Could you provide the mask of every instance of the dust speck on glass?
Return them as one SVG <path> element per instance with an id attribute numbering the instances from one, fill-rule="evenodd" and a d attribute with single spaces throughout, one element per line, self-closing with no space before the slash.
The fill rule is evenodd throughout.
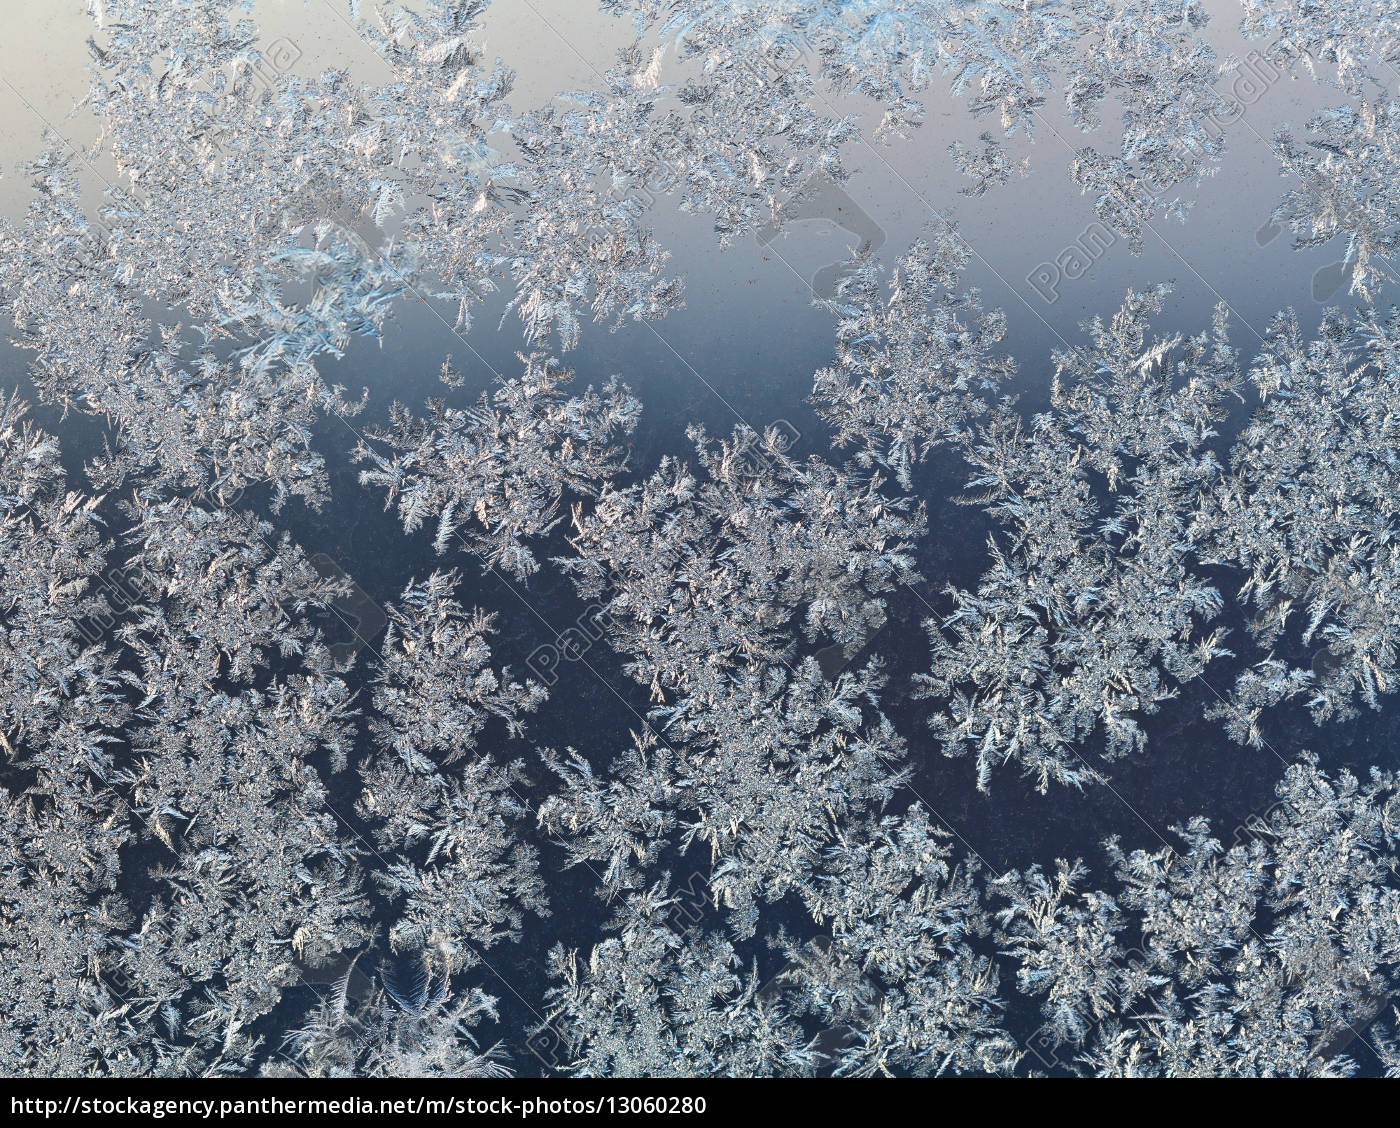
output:
<path id="1" fill-rule="evenodd" d="M 20 0 L 13 60 L 1 50 L 0 815 L 0 1071 L 7 1075 L 357 1076 L 1400 1075 L 1400 313 L 1400 4 L 1393 0 L 770 0 L 87 0 L 86 7 Z"/>

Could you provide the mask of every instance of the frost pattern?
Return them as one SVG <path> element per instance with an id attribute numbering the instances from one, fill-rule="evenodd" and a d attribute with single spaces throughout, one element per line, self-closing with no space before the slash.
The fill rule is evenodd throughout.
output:
<path id="1" fill-rule="evenodd" d="M 1226 849 L 1200 818 L 1176 830 L 1182 846 L 1126 854 L 1114 840 L 1105 845 L 1120 888 L 1116 893 L 1083 889 L 1088 873 L 1081 863 L 1060 863 L 1052 876 L 1036 868 L 993 883 L 1006 906 L 997 913 L 1007 950 L 1018 961 L 1020 987 L 1041 998 L 1053 1040 L 1075 1053 L 1075 1067 L 1096 1076 L 1339 1076 L 1355 1070 L 1356 1060 L 1336 1050 L 1351 1039 L 1353 1023 L 1368 1023 L 1393 985 L 1400 953 L 1394 864 L 1383 860 L 1395 845 L 1396 781 L 1381 774 L 1364 783 L 1345 774 L 1332 781 L 1307 762 L 1290 767 L 1278 790 L 1280 802 L 1255 839 Z"/>
<path id="2" fill-rule="evenodd" d="M 1231 697 L 1206 709 L 1236 739 L 1262 745 L 1271 713 L 1298 699 L 1322 723 L 1381 706 L 1397 680 L 1396 315 L 1373 304 L 1392 285 L 1394 102 L 1359 94 L 1396 55 L 1393 5 L 1242 5 L 1242 25 L 1353 98 L 1275 144 L 1293 188 L 1274 214 L 1306 247 L 1340 239 L 1361 313 L 1328 313 L 1312 336 L 1284 312 L 1253 359 L 1236 356 L 1223 307 L 1198 335 L 1154 334 L 1169 291 L 1145 288 L 1055 356 L 1049 405 L 1030 415 L 1013 399 L 1005 317 L 960 282 L 971 255 L 950 223 L 938 223 L 885 275 L 869 253 L 852 263 L 837 296 L 836 357 L 815 375 L 811 401 L 847 462 L 792 455 L 782 430 L 687 431 L 694 455 L 628 465 L 641 405 L 619 378 L 574 394 L 565 364 L 535 352 L 470 406 L 396 407 L 354 454 L 409 535 L 434 521 L 434 543 L 519 581 L 562 575 L 641 696 L 630 744 L 542 748 L 538 713 L 569 706 L 506 662 L 520 639 L 467 597 L 477 570 L 438 569 L 402 588 L 366 657 L 336 657 L 322 629 L 354 591 L 259 513 L 332 500 L 315 428 L 362 408 L 322 374 L 357 335 L 380 337 L 405 293 L 451 302 L 461 331 L 498 287 L 529 341 L 577 347 L 587 318 L 617 327 L 675 310 L 684 288 L 625 185 L 644 184 L 711 220 L 722 244 L 774 220 L 817 174 L 842 182 L 861 98 L 881 106 L 880 139 L 912 129 L 936 80 L 1027 134 L 1054 91 L 1087 133 L 1112 103 L 1123 115 L 1119 151 L 1077 150 L 1070 174 L 1134 245 L 1157 210 L 1141 193 L 1189 188 L 1223 153 L 1209 125 L 1231 111 L 1198 2 L 766 4 L 603 0 L 638 32 L 596 89 L 566 92 L 526 112 L 508 105 L 514 76 L 479 47 L 485 0 L 435 0 L 358 23 L 392 74 L 380 85 L 276 71 L 243 7 L 220 0 L 94 2 L 92 110 L 114 181 L 89 215 L 83 161 L 54 136 L 26 170 L 35 194 L 23 223 L 0 225 L 0 292 L 41 402 L 107 419 L 108 447 L 72 482 L 59 445 L 13 396 L 0 405 L 0 1069 L 12 1075 L 508 1076 L 543 1037 L 560 1050 L 545 1067 L 574 1075 L 929 1075 L 1036 1071 L 1022 1046 L 1049 1047 L 1055 1070 L 1100 1075 L 1348 1075 L 1369 1052 L 1385 1074 L 1400 1072 L 1386 1009 L 1400 983 L 1400 787 L 1391 773 L 1326 772 L 1307 754 L 1287 769 L 1271 811 L 1227 846 L 1199 816 L 1149 850 L 1105 842 L 1111 881 L 1095 889 L 1079 860 L 991 873 L 918 796 L 925 744 L 899 732 L 897 705 L 913 689 L 945 753 L 974 758 L 980 787 L 1011 762 L 1041 789 L 1103 781 L 1113 761 L 1146 752 L 1146 717 L 1219 666 L 1236 677 Z M 992 531 L 984 573 L 926 621 L 930 665 L 911 685 L 878 639 L 911 584 L 936 500 L 919 494 L 933 458 L 959 460 Z M 538 1026 L 506 1029 L 484 973 L 525 967 L 527 944 L 582 891 L 614 914 L 598 938 L 571 911 L 530 1001 Z M 980 196 L 1025 168 L 991 132 L 949 154 Z M 1233 394 L 1255 409 L 1238 436 L 1219 435 Z M 1223 645 L 1228 599 L 1250 612 L 1247 636 Z M 1024 1001 L 1045 1020 L 1026 1040 Z"/>
<path id="3" fill-rule="evenodd" d="M 560 521 L 559 509 L 565 492 L 592 494 L 623 466 L 616 440 L 634 429 L 641 406 L 617 380 L 610 381 L 599 395 L 590 388 L 582 396 L 565 398 L 562 388 L 572 376 L 554 363 L 529 356 L 524 376 L 503 382 L 473 408 L 451 410 L 439 401 L 431 404 L 431 421 L 419 421 L 397 405 L 388 428 L 372 430 L 355 454 L 373 465 L 361 473 L 361 483 L 387 489 L 387 504 L 395 504 L 407 532 L 416 531 L 429 516 L 437 519 L 434 549 L 443 554 L 457 542 L 478 557 L 484 567 L 499 567 L 521 580 L 540 568 L 526 541 L 543 536 Z M 456 379 L 446 365 L 443 376 L 451 383 Z"/>

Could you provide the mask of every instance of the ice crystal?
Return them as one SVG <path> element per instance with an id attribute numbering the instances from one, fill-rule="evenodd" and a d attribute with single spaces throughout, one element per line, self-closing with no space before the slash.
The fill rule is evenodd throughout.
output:
<path id="1" fill-rule="evenodd" d="M 1319 719 L 1352 713 L 1356 697 L 1375 707 L 1396 681 L 1398 627 L 1393 609 L 1397 579 L 1395 485 L 1397 478 L 1394 392 L 1397 318 L 1368 310 L 1353 324 L 1334 311 L 1326 316 L 1315 338 L 1305 339 L 1293 314 L 1277 317 L 1249 374 L 1263 403 L 1235 442 L 1230 473 L 1203 499 L 1201 524 L 1194 536 L 1208 546 L 1206 556 L 1236 564 L 1248 576 L 1241 593 L 1258 612 L 1250 628 L 1269 647 L 1294 636 L 1314 653 L 1308 668 L 1290 674 L 1292 693 L 1308 686 L 1312 711 Z"/>
<path id="2" fill-rule="evenodd" d="M 741 425 L 730 440 L 714 443 L 698 428 L 689 432 L 697 453 L 697 471 L 669 456 L 645 482 L 623 489 L 605 488 L 591 511 L 575 507 L 574 556 L 559 560 L 585 598 L 599 601 L 610 630 L 629 659 L 629 671 L 660 699 L 666 690 L 690 686 L 697 670 L 789 661 L 795 653 L 790 624 L 801 609 L 801 630 L 812 643 L 838 644 L 852 655 L 885 620 L 883 594 L 917 577 L 908 544 L 923 531 L 923 507 L 881 495 L 879 478 L 841 470 L 815 457 L 801 463 L 786 453 L 782 433 L 772 428 L 761 437 Z"/>
<path id="3" fill-rule="evenodd" d="M 456 573 L 434 573 L 425 583 L 410 585 L 391 613 L 372 692 L 376 716 L 369 726 L 381 747 L 360 769 L 365 788 L 357 806 L 373 831 L 385 869 L 377 876 L 399 908 L 389 939 L 394 947 L 416 950 L 444 964 L 447 974 L 481 960 L 481 952 L 504 938 L 518 938 L 525 911 L 548 912 L 534 850 L 517 839 L 514 826 L 529 814 L 522 789 L 529 786 L 519 761 L 498 765 L 484 755 L 456 764 L 475 750 L 478 735 L 490 720 L 498 719 L 512 736 L 522 733 L 520 714 L 538 709 L 547 695 L 536 683 L 519 684 L 489 667 L 491 619 L 478 613 L 469 617 L 451 596 Z"/>
<path id="4" fill-rule="evenodd" d="M 1304 143 L 1285 127 L 1276 134 L 1274 148 L 1284 174 L 1298 181 L 1279 204 L 1272 217 L 1274 223 L 1288 225 L 1299 248 L 1324 245 L 1340 238 L 1342 278 L 1350 277 L 1350 289 L 1370 301 L 1394 277 L 1388 261 L 1400 239 L 1400 198 L 1395 194 L 1396 172 L 1400 165 L 1395 133 L 1400 124 L 1400 103 L 1381 95 L 1373 102 L 1331 109 L 1308 121 L 1309 135 Z"/>
<path id="5" fill-rule="evenodd" d="M 397 406 L 390 426 L 370 431 L 371 442 L 359 445 L 357 457 L 373 465 L 360 474 L 363 484 L 386 487 L 388 504 L 395 504 L 407 532 L 413 532 L 431 517 L 438 521 L 434 547 L 441 554 L 459 543 L 479 558 L 483 567 L 499 567 L 521 580 L 540 568 L 526 541 L 543 536 L 560 520 L 559 508 L 566 492 L 592 494 L 622 466 L 622 453 L 615 443 L 635 427 L 641 406 L 616 379 L 597 393 L 590 388 L 581 396 L 565 397 L 564 388 L 572 376 L 554 361 L 523 356 L 524 375 L 503 381 L 473 407 L 458 410 L 434 401 L 430 420 L 419 420 Z"/>
<path id="6" fill-rule="evenodd" d="M 647 740 L 619 759 L 614 778 L 602 781 L 575 752 L 570 764 L 546 757 L 565 787 L 541 806 L 538 819 L 552 834 L 564 833 L 574 863 L 597 861 L 609 892 L 637 886 L 638 874 L 661 854 L 669 834 L 676 833 L 683 851 L 693 844 L 708 847 L 710 897 L 732 911 L 732 924 L 741 935 L 752 935 L 760 900 L 773 901 L 807 888 L 820 852 L 853 813 L 881 805 L 898 789 L 904 743 L 876 707 L 884 680 L 874 666 L 829 684 L 810 657 L 790 675 L 780 668 L 750 667 L 739 675 L 706 674 L 677 705 L 653 713 L 668 744 L 657 749 Z"/>
<path id="7" fill-rule="evenodd" d="M 1098 732 L 1108 759 L 1141 749 L 1147 739 L 1138 717 L 1153 712 L 1224 650 L 1218 633 L 1204 630 L 1222 604 L 1216 589 L 1191 570 L 1188 529 L 1202 493 L 1211 488 L 1220 470 L 1208 445 L 1237 376 L 1235 356 L 1226 342 L 1224 310 L 1218 310 L 1213 330 L 1188 340 L 1149 337 L 1147 320 L 1161 309 L 1165 289 L 1130 296 L 1112 321 L 1089 323 L 1090 343 L 1057 353 L 1052 409 L 1025 423 L 1006 409 L 980 428 L 966 456 L 974 471 L 970 486 L 1006 532 L 990 541 L 991 565 L 974 592 L 952 589 L 953 611 L 927 624 L 933 653 L 932 671 L 921 679 L 921 692 L 949 703 L 929 721 L 950 755 L 975 752 L 981 787 L 1000 763 L 1017 761 L 1043 791 L 1051 780 L 1080 786 L 1099 774 L 1078 749 Z"/>
<path id="8" fill-rule="evenodd" d="M 629 897 L 615 924 L 618 933 L 595 947 L 582 967 L 577 953 L 558 947 L 551 952 L 551 970 L 560 983 L 551 990 L 547 1024 L 564 1030 L 571 1054 L 566 1066 L 575 1076 L 734 1076 L 801 1075 L 813 1072 L 819 1059 L 799 1024 L 763 996 L 757 968 L 745 969 L 730 943 L 711 933 L 688 943 L 669 927 L 667 911 L 673 902 L 664 882 Z"/>
<path id="9" fill-rule="evenodd" d="M 1357 1063 L 1332 1048 L 1357 1020 L 1375 1015 L 1370 1001 L 1392 989 L 1400 955 L 1394 866 L 1385 860 L 1395 843 L 1396 781 L 1380 774 L 1365 783 L 1345 774 L 1331 780 L 1307 762 L 1290 768 L 1278 790 L 1280 802 L 1250 840 L 1226 849 L 1200 818 L 1176 830 L 1182 846 L 1125 854 L 1114 840 L 1106 844 L 1121 892 L 1083 890 L 1088 874 L 1082 865 L 1061 863 L 1052 877 L 1035 868 L 993 883 L 1007 905 L 999 912 L 1004 944 L 1018 962 L 1021 988 L 1041 997 L 1052 1038 L 1079 1052 L 1076 1065 L 1095 1075 L 1346 1075 Z"/>
<path id="10" fill-rule="evenodd" d="M 906 490 L 912 488 L 912 468 L 940 444 L 965 438 L 974 422 L 989 412 L 988 396 L 1015 373 L 1013 362 L 995 352 L 1005 336 L 1006 322 L 1000 310 L 983 314 L 978 293 L 957 288 L 971 255 L 954 229 L 942 224 L 902 256 L 889 277 L 887 298 L 882 294 L 878 266 L 865 260 L 841 284 L 837 300 L 845 314 L 837 330 L 837 365 L 816 372 L 811 400 L 832 428 L 835 445 L 857 444 L 859 462 L 887 467 Z"/>
<path id="11" fill-rule="evenodd" d="M 975 870 L 949 866 L 948 833 L 930 825 L 924 809 L 915 806 L 901 818 L 886 817 L 826 848 L 820 878 L 805 894 L 815 920 L 830 920 L 831 940 L 827 945 L 788 950 L 794 965 L 785 977 L 796 1004 L 849 1035 L 845 1045 L 836 1053 L 833 1072 L 836 1076 L 935 1075 L 949 1071 L 995 1073 L 1009 1072 L 1020 1055 L 1016 1044 L 1001 1025 L 997 970 L 992 960 L 970 948 L 967 938 L 986 934 L 988 923 Z"/>
<path id="12" fill-rule="evenodd" d="M 476 988 L 463 996 L 454 995 L 446 980 L 429 969 L 421 969 L 411 987 L 395 985 L 392 978 L 382 974 L 371 998 L 360 1001 L 350 999 L 350 985 L 356 969 L 354 960 L 306 1024 L 287 1033 L 279 1059 L 262 1068 L 263 1075 L 277 1077 L 415 1077 L 494 1078 L 512 1075 L 499 1042 L 483 1050 L 471 1030 L 486 1018 L 495 1019 L 495 999 Z"/>

